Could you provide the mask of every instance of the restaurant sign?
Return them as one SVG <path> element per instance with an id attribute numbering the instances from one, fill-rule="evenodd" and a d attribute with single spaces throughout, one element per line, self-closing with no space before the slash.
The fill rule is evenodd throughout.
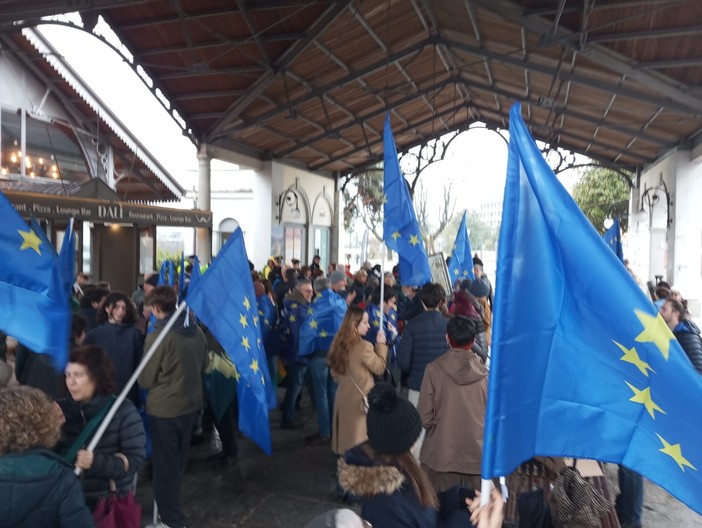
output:
<path id="1" fill-rule="evenodd" d="M 151 206 L 123 202 L 19 192 L 4 192 L 4 194 L 20 214 L 25 217 L 34 216 L 38 218 L 55 219 L 73 219 L 98 223 L 109 223 L 208 228 L 212 227 L 212 211 L 196 210 L 189 210 Z"/>

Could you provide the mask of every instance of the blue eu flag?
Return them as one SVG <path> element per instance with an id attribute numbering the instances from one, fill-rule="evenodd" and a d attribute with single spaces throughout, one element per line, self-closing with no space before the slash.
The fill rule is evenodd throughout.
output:
<path id="1" fill-rule="evenodd" d="M 0 247 L 3 257 L 3 264 L 0 269 L 0 330 L 12 336 L 34 352 L 47 354 L 53 357 L 54 364 L 57 370 L 62 370 L 66 364 L 70 327 L 70 309 L 54 248 L 43 240 L 38 233 L 25 222 L 4 195 L 0 192 L 0 216 L 3 220 L 0 226 Z"/>
<path id="2" fill-rule="evenodd" d="M 691 365 L 667 325 L 554 176 L 529 133 L 520 115 L 519 103 L 511 108 L 509 156 L 499 248 L 493 327 L 492 357 L 485 429 L 482 473 L 484 478 L 507 474 L 534 455 L 588 458 L 622 464 L 660 485 L 696 511 L 702 512 L 702 406 L 702 379 Z"/>
<path id="3" fill-rule="evenodd" d="M 449 273 L 452 286 L 458 279 L 474 279 L 472 256 L 472 252 L 467 231 L 466 218 L 467 214 L 465 210 L 462 219 L 458 229 L 451 258 L 449 269 Z"/>
<path id="4" fill-rule="evenodd" d="M 236 367 L 238 385 L 239 429 L 260 446 L 267 454 L 271 454 L 271 441 L 268 412 L 271 407 L 273 391 L 264 350 L 255 295 L 241 228 L 237 228 L 205 273 L 190 286 L 186 300 L 197 316 L 209 329 L 228 354 Z"/>
<path id="5" fill-rule="evenodd" d="M 623 251 L 621 237 L 620 220 L 618 216 L 614 221 L 612 226 L 604 233 L 602 237 L 606 244 L 611 248 L 622 263 L 624 263 Z"/>
<path id="6" fill-rule="evenodd" d="M 346 312 L 347 306 L 345 300 L 336 293 L 330 289 L 325 289 L 315 298 L 308 309 L 308 316 L 300 328 L 298 356 L 303 357 L 310 355 L 317 351 L 327 351 L 331 346 L 333 339 L 341 325 Z"/>
<path id="7" fill-rule="evenodd" d="M 73 228 L 74 220 L 70 219 L 66 230 L 64 236 L 58 259 L 58 264 L 62 279 L 62 285 L 67 297 L 71 295 L 72 289 L 74 282 L 75 254 L 76 237 Z"/>
<path id="8" fill-rule="evenodd" d="M 400 278 L 402 285 L 411 286 L 421 286 L 431 281 L 431 273 L 422 235 L 408 190 L 406 181 L 400 170 L 396 148 L 390 125 L 389 113 L 387 114 L 384 131 L 384 210 L 383 239 L 387 246 L 398 253 Z"/>

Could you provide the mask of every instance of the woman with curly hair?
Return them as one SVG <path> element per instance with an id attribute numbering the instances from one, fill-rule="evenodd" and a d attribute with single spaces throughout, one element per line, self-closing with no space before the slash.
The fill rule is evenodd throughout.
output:
<path id="1" fill-rule="evenodd" d="M 143 335 L 135 325 L 137 321 L 137 314 L 135 305 L 129 296 L 122 292 L 117 291 L 109 294 L 101 304 L 96 317 L 98 326 L 88 332 L 85 341 L 85 345 L 96 345 L 104 349 L 110 358 L 115 369 L 116 391 L 121 391 L 139 364 L 143 351 Z M 139 405 L 138 394 L 138 388 L 136 383 L 130 391 L 128 397 L 135 405 Z"/>
<path id="2" fill-rule="evenodd" d="M 332 450 L 341 456 L 350 448 L 367 440 L 366 415 L 362 407 L 364 399 L 374 385 L 374 375 L 381 375 L 385 371 L 387 355 L 386 337 L 383 331 L 379 331 L 376 338 L 375 346 L 362 339 L 369 331 L 368 313 L 361 308 L 351 305 L 348 309 L 339 329 L 332 343 L 327 359 L 332 376 L 338 385 L 334 406 L 332 426 Z"/>
<path id="3" fill-rule="evenodd" d="M 53 528 L 93 526 L 93 519 L 85 504 L 82 491 L 70 465 L 50 450 L 60 437 L 61 415 L 47 395 L 35 388 L 19 386 L 0 391 L 0 494 L 4 499 L 0 504 L 0 525 L 18 528 L 29 528 L 38 527 Z"/>
<path id="4" fill-rule="evenodd" d="M 145 456 L 145 435 L 141 418 L 131 401 L 125 398 L 93 452 L 85 449 L 91 438 L 92 433 L 79 446 L 74 460 L 69 460 L 82 470 L 81 481 L 88 506 L 94 508 L 99 498 L 109 495 L 112 480 L 118 496 L 125 495 L 133 488 L 134 476 L 143 465 Z M 66 420 L 62 429 L 62 438 L 55 451 L 71 458 L 71 449 L 85 428 L 95 416 L 109 409 L 114 400 L 111 362 L 105 351 L 96 346 L 82 346 L 71 351 L 68 364 L 65 369 L 66 385 L 70 396 L 58 402 Z"/>

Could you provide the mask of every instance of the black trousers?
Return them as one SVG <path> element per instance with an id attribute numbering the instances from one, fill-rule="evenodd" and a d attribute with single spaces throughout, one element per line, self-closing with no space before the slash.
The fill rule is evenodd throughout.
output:
<path id="1" fill-rule="evenodd" d="M 182 477 L 186 466 L 192 432 L 198 416 L 199 412 L 189 414 L 173 418 L 162 418 L 150 415 L 151 432 L 153 451 L 153 480 L 154 496 L 162 522 L 172 527 L 180 527 L 185 525 L 185 518 L 181 505 L 181 489 Z"/>
<path id="2" fill-rule="evenodd" d="M 222 452 L 227 456 L 236 458 L 238 454 L 238 448 L 236 438 L 238 427 L 238 401 L 235 397 L 224 413 L 221 420 L 215 419 L 215 426 L 219 434 L 222 445 Z"/>

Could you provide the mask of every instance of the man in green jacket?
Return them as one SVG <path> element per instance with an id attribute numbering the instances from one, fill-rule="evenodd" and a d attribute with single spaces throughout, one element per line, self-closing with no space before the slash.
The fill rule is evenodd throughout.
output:
<path id="1" fill-rule="evenodd" d="M 186 327 L 184 312 L 178 318 L 155 352 L 138 379 L 139 386 L 149 391 L 146 408 L 150 421 L 153 450 L 153 478 L 154 494 L 162 522 L 170 528 L 185 526 L 185 520 L 180 501 L 182 476 L 186 465 L 191 435 L 200 410 L 204 407 L 202 381 L 202 375 L 207 365 L 206 338 L 192 317 Z M 167 286 L 158 286 L 143 301 L 156 318 L 155 330 L 146 337 L 144 349 L 147 352 L 175 311 L 177 299 L 175 290 Z"/>

